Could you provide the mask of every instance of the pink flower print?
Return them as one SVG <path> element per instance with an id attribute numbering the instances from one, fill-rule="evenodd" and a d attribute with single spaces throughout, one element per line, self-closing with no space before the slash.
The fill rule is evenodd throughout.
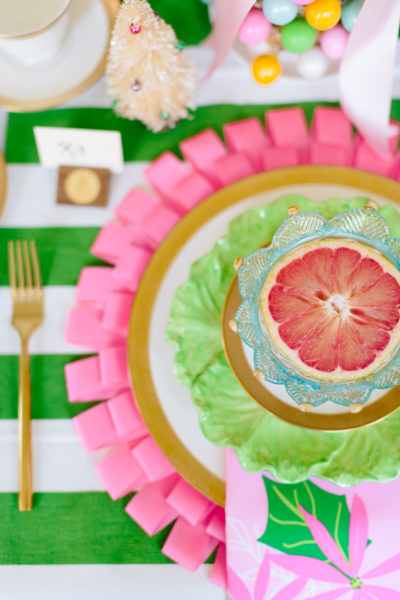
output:
<path id="1" fill-rule="evenodd" d="M 254 588 L 254 592 L 252 596 L 244 583 L 235 572 L 232 568 L 228 567 L 227 571 L 228 575 L 228 589 L 233 600 L 264 600 L 268 599 L 267 590 L 270 578 L 270 554 L 266 552 L 259 570 L 257 576 Z M 279 591 L 271 600 L 294 600 L 305 586 L 308 580 L 303 577 L 298 577 Z"/>
<path id="2" fill-rule="evenodd" d="M 279 554 L 269 554 L 270 560 L 292 572 L 314 580 L 341 584 L 343 586 L 306 599 L 307 600 L 335 600 L 348 593 L 350 589 L 354 590 L 352 600 L 400 600 L 400 592 L 383 586 L 370 584 L 369 580 L 379 578 L 387 574 L 400 570 L 400 553 L 385 561 L 381 564 L 365 573 L 360 574 L 368 540 L 368 518 L 365 506 L 361 499 L 355 494 L 351 508 L 349 530 L 349 557 L 348 561 L 326 528 L 318 519 L 307 512 L 304 508 L 300 507 L 303 516 L 317 545 L 332 565 L 317 559 Z"/>

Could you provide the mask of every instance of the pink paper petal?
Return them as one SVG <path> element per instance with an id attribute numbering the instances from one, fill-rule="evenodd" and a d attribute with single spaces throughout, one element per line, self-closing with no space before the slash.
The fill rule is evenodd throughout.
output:
<path id="1" fill-rule="evenodd" d="M 166 499 L 167 503 L 189 522 L 192 525 L 198 525 L 211 511 L 214 507 L 214 504 L 212 503 L 186 481 L 182 478 L 180 478 Z"/>
<path id="2" fill-rule="evenodd" d="M 400 570 L 400 553 L 385 561 L 376 567 L 361 576 L 364 579 L 375 578 L 395 571 Z"/>
<path id="3" fill-rule="evenodd" d="M 254 588 L 254 600 L 265 600 L 267 590 L 269 582 L 270 576 L 270 566 L 269 555 L 268 550 L 265 554 L 259 570 L 257 576 Z"/>
<path id="4" fill-rule="evenodd" d="M 368 537 L 368 515 L 364 503 L 356 493 L 353 499 L 351 509 L 349 531 L 349 553 L 351 570 L 350 573 L 353 577 L 357 576 L 361 567 L 367 545 Z"/>
<path id="5" fill-rule="evenodd" d="M 158 482 L 148 484 L 141 488 L 133 497 L 127 505 L 125 509 L 128 514 L 141 526 L 148 535 L 152 536 L 173 521 L 178 517 L 178 513 L 167 504 L 165 498 L 175 483 L 177 476 L 173 475 Z"/>
<path id="6" fill-rule="evenodd" d="M 162 549 L 163 554 L 184 567 L 191 571 L 196 571 L 199 567 L 210 555 L 214 551 L 218 544 L 218 540 L 211 537 L 205 532 L 204 526 L 199 526 L 193 527 L 183 518 L 179 517 L 175 523 Z"/>
<path id="7" fill-rule="evenodd" d="M 348 583 L 348 578 L 335 568 L 332 566 L 320 560 L 307 557 L 278 554 L 270 554 L 270 560 L 285 569 L 291 572 L 314 580 L 335 583 Z"/>
<path id="8" fill-rule="evenodd" d="M 87 452 L 91 452 L 111 446 L 119 441 L 117 432 L 114 426 L 108 407 L 107 402 L 102 402 L 81 413 L 73 418 L 73 422 L 84 447 Z"/>
<path id="9" fill-rule="evenodd" d="M 210 517 L 210 519 L 206 527 L 207 533 L 212 536 L 225 543 L 226 542 L 225 521 L 225 512 L 223 508 L 217 505 L 214 509 Z"/>
<path id="10" fill-rule="evenodd" d="M 151 483 L 173 474 L 176 472 L 163 453 L 154 441 L 152 437 L 148 436 L 133 449 L 133 453 Z"/>
<path id="11" fill-rule="evenodd" d="M 218 548 L 216 556 L 210 577 L 210 581 L 216 585 L 225 589 L 226 589 L 227 585 L 226 559 L 226 548 L 225 544 L 220 544 Z"/>
<path id="12" fill-rule="evenodd" d="M 289 584 L 282 589 L 274 596 L 272 600 L 291 600 L 295 599 L 307 583 L 307 579 L 300 577 Z"/>
<path id="13" fill-rule="evenodd" d="M 377 600 L 400 600 L 400 591 L 398 591 L 384 587 L 371 585 L 368 585 L 363 587 L 364 592 L 372 594 L 372 596 L 377 598 Z"/>
<path id="14" fill-rule="evenodd" d="M 228 581 L 228 590 L 233 600 L 252 600 L 249 592 L 246 586 L 242 580 L 238 576 L 232 568 L 228 567 L 227 571 Z"/>
<path id="15" fill-rule="evenodd" d="M 330 534 L 323 524 L 315 517 L 309 513 L 301 506 L 299 507 L 315 541 L 323 553 L 329 560 L 331 562 L 338 567 L 345 573 L 349 573 L 349 565 Z"/>
<path id="16" fill-rule="evenodd" d="M 340 588 L 319 594 L 316 596 L 310 596 L 305 598 L 304 600 L 335 600 L 343 595 L 348 593 L 349 591 L 349 587 L 345 587 L 347 588 Z"/>

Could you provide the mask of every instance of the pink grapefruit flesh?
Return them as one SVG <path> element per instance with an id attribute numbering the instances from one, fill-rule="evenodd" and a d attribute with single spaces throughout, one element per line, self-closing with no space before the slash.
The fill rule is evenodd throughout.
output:
<path id="1" fill-rule="evenodd" d="M 359 377 L 373 370 L 379 366 L 400 338 L 400 273 L 392 263 L 373 249 L 356 242 L 324 240 L 305 245 L 278 262 L 269 275 L 264 285 L 262 297 L 262 310 L 266 324 L 279 348 L 302 369 L 316 376 L 334 380 Z"/>

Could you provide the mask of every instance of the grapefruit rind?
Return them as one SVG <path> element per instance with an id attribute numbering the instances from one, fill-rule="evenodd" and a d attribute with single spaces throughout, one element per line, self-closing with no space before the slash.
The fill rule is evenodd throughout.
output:
<path id="1" fill-rule="evenodd" d="M 261 311 L 267 328 L 274 342 L 289 360 L 295 364 L 309 376 L 328 381 L 342 381 L 358 379 L 371 373 L 385 363 L 400 339 L 400 319 L 390 334 L 390 341 L 383 351 L 379 352 L 373 362 L 365 368 L 360 368 L 355 372 L 344 371 L 339 368 L 332 372 L 327 373 L 308 366 L 300 361 L 297 352 L 289 348 L 283 341 L 278 331 L 280 323 L 274 320 L 269 309 L 268 298 L 271 290 L 275 284 L 278 273 L 287 265 L 307 253 L 320 248 L 338 249 L 343 247 L 356 250 L 364 258 L 372 258 L 388 273 L 394 277 L 397 282 L 400 278 L 400 273 L 386 257 L 374 249 L 355 241 L 341 240 L 331 240 L 321 239 L 300 247 L 275 264 L 264 283 L 261 296 Z"/>
<path id="2" fill-rule="evenodd" d="M 311 402 L 314 407 L 329 401 L 349 407 L 354 401 L 365 405 L 373 390 L 392 387 L 400 383 L 400 351 L 399 347 L 400 325 L 396 325 L 390 336 L 390 342 L 373 362 L 360 372 L 325 374 L 306 367 L 281 344 L 269 316 L 261 307 L 265 298 L 267 281 L 272 281 L 270 274 L 277 265 L 281 268 L 286 257 L 293 261 L 293 253 L 306 244 L 325 244 L 328 238 L 334 243 L 354 244 L 358 249 L 364 245 L 366 253 L 378 258 L 377 263 L 399 282 L 400 258 L 400 239 L 391 238 L 388 224 L 373 207 L 366 207 L 344 212 L 329 220 L 314 212 L 299 212 L 287 218 L 275 233 L 268 248 L 262 248 L 244 258 L 238 273 L 239 288 L 243 301 L 236 314 L 237 333 L 253 350 L 257 369 L 264 371 L 265 381 L 285 385 L 287 392 L 298 403 Z"/>

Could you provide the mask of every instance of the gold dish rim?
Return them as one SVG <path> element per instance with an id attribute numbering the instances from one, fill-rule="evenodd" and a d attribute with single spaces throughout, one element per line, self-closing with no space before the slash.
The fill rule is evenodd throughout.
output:
<path id="1" fill-rule="evenodd" d="M 317 166 L 306 165 L 261 173 L 240 181 L 215 193 L 186 215 L 181 220 L 164 240 L 154 253 L 141 280 L 133 305 L 130 318 L 127 347 L 129 372 L 133 389 L 139 409 L 152 437 L 171 463 L 182 477 L 207 497 L 223 507 L 225 502 L 225 483 L 197 460 L 177 436 L 166 417 L 158 398 L 152 377 L 149 356 L 149 332 L 153 307 L 161 284 L 171 264 L 184 245 L 203 225 L 220 212 L 237 203 L 264 191 L 295 185 L 315 183 L 350 186 L 383 196 L 399 205 L 399 183 L 381 176 L 345 167 Z"/>
<path id="2" fill-rule="evenodd" d="M 108 17 L 109 25 L 109 29 L 108 38 L 105 50 L 98 63 L 91 73 L 82 81 L 72 88 L 60 94 L 46 98 L 31 100 L 14 99 L 0 94 L 0 108 L 9 112 L 31 112 L 45 110 L 62 104 L 80 95 L 97 82 L 104 73 L 106 65 L 108 52 L 112 31 L 113 22 L 116 15 L 116 5 L 114 0 L 97 0 L 104 5 Z"/>
<path id="3" fill-rule="evenodd" d="M 358 413 L 345 412 L 336 414 L 324 414 L 313 412 L 304 412 L 295 406 L 291 406 L 278 398 L 268 391 L 261 382 L 257 380 L 246 358 L 240 336 L 229 328 L 229 321 L 233 319 L 242 301 L 238 286 L 238 279 L 236 275 L 232 282 L 225 300 L 222 316 L 222 336 L 225 355 L 235 377 L 247 394 L 269 413 L 292 425 L 308 429 L 329 432 L 336 432 L 352 430 L 376 423 L 392 413 L 400 407 L 400 396 L 398 387 L 393 388 L 378 400 L 366 406 Z"/>

